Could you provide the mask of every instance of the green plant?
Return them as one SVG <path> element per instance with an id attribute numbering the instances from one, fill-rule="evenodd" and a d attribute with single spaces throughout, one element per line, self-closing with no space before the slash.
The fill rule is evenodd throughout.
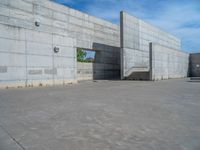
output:
<path id="1" fill-rule="evenodd" d="M 77 61 L 80 62 L 84 62 L 84 60 L 87 54 L 82 48 L 77 48 Z"/>

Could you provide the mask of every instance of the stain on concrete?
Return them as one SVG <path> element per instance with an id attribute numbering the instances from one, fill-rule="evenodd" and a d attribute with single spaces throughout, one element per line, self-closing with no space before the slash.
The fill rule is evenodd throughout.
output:
<path id="1" fill-rule="evenodd" d="M 53 68 L 55 69 L 45 69 L 44 72 L 46 74 L 57 74 L 57 68 Z"/>
<path id="2" fill-rule="evenodd" d="M 30 70 L 27 72 L 31 75 L 41 75 L 42 74 L 42 70 L 38 70 L 34 69 L 36 70 Z"/>
<path id="3" fill-rule="evenodd" d="M 6 73 L 7 71 L 7 66 L 0 66 L 0 73 Z"/>

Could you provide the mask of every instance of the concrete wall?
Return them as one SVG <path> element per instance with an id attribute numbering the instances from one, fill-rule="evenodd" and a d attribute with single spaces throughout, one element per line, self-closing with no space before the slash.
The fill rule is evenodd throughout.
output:
<path id="1" fill-rule="evenodd" d="M 84 79 L 88 69 L 91 74 L 88 78 L 92 77 L 105 78 L 110 78 L 118 76 L 121 65 L 122 78 L 131 76 L 136 79 L 145 79 L 149 78 L 149 73 L 150 67 L 149 60 L 149 43 L 154 41 L 162 45 L 175 49 L 180 49 L 180 40 L 175 37 L 156 28 L 124 12 L 121 13 L 120 26 L 113 24 L 109 22 L 89 15 L 53 2 L 49 0 L 0 0 L 0 86 L 25 86 L 53 84 L 59 83 L 60 84 L 75 82 L 79 79 Z M 97 50 L 99 52 L 98 62 L 89 67 L 84 64 L 78 66 L 78 78 L 77 76 L 76 47 Z M 59 52 L 55 54 L 54 50 L 55 46 L 59 48 Z M 37 21 L 40 25 L 36 26 Z"/>
<path id="2" fill-rule="evenodd" d="M 120 70 L 118 65 L 115 65 L 116 68 L 115 69 L 111 63 L 111 65 L 107 64 L 99 63 L 82 63 L 78 62 L 77 67 L 77 78 L 79 81 L 82 80 L 87 80 L 104 79 L 119 79 L 120 77 Z"/>
<path id="3" fill-rule="evenodd" d="M 178 50 L 163 46 L 158 44 L 152 43 L 150 45 L 150 79 L 153 80 L 159 80 L 177 78 L 182 78 L 187 77 L 188 73 L 189 55 L 188 53 L 182 52 Z"/>
<path id="4" fill-rule="evenodd" d="M 78 47 L 91 49 L 104 50 L 106 46 L 110 46 L 114 51 L 119 49 L 119 28 L 118 26 L 104 20 L 93 17 L 78 11 L 55 3 L 48 0 L 1 0 L 0 3 L 0 82 L 1 86 L 27 86 L 43 84 L 50 84 L 61 83 L 76 82 L 77 78 L 76 48 Z M 59 53 L 54 53 L 54 47 L 59 47 Z M 36 21 L 41 23 L 39 27 L 35 26 Z"/>
<path id="5" fill-rule="evenodd" d="M 77 70 L 78 80 L 84 80 L 109 79 L 113 79 L 120 78 L 120 49 L 121 48 L 112 46 L 104 45 L 104 47 L 100 50 L 95 50 L 95 62 L 93 63 L 80 63 L 80 61 L 77 65 Z"/>
<path id="6" fill-rule="evenodd" d="M 194 54 L 190 54 L 190 77 L 200 77 L 200 53 L 192 53 Z"/>
<path id="7" fill-rule="evenodd" d="M 104 49 L 100 50 L 95 50 L 95 62 L 93 63 L 80 63 L 80 61 L 77 65 L 78 80 L 82 80 L 103 79 L 113 79 L 120 78 L 120 48 L 111 46 L 104 45 Z"/>
<path id="8" fill-rule="evenodd" d="M 64 36 L 48 33 L 21 28 L 5 25 L 0 24 L 0 29 L 2 34 L 0 36 L 0 61 L 1 67 L 5 68 L 5 70 L 0 72 L 0 81 L 2 86 L 13 86 L 13 84 L 20 86 L 29 86 L 43 84 L 52 84 L 70 82 L 75 82 L 76 78 L 76 63 L 74 46 L 75 44 L 75 40 L 71 38 Z M 54 53 L 53 50 L 54 46 L 60 47 L 60 53 Z"/>
<path id="9" fill-rule="evenodd" d="M 180 50 L 181 44 L 180 39 L 177 38 L 172 35 L 165 32 L 139 19 L 124 12 L 121 12 L 120 17 L 120 22 L 121 50 L 121 68 L 121 77 L 124 78 L 128 77 L 135 73 L 145 74 L 148 75 L 149 67 L 150 69 L 149 60 L 149 43 L 151 42 L 155 42 L 165 46 Z M 143 75 L 145 79 L 149 77 Z M 137 74 L 135 77 L 137 78 Z"/>

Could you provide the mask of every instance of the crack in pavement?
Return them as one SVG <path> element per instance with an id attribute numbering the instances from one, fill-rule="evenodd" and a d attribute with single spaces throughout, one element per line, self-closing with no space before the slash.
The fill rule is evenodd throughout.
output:
<path id="1" fill-rule="evenodd" d="M 0 128 L 8 135 L 10 139 L 12 139 L 17 145 L 18 146 L 23 150 L 26 150 L 24 146 L 15 138 L 11 135 L 9 131 L 2 125 L 4 123 L 0 122 Z"/>

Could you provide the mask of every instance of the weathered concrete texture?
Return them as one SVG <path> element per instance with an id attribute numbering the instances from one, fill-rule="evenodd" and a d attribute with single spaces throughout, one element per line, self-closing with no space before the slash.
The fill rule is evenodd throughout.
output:
<path id="1" fill-rule="evenodd" d="M 26 86 L 38 84 L 52 84 L 61 83 L 76 82 L 77 76 L 76 52 L 76 48 L 79 47 L 91 49 L 104 50 L 106 45 L 111 47 L 118 52 L 119 48 L 119 27 L 109 22 L 94 17 L 47 0 L 1 0 L 0 3 L 0 82 L 1 86 L 26 85 Z M 60 49 L 59 53 L 54 53 L 54 47 L 58 47 Z M 36 26 L 34 22 L 39 22 L 40 26 Z"/>
<path id="2" fill-rule="evenodd" d="M 190 73 L 190 77 L 200 77 L 200 53 L 192 53 L 194 54 L 190 54 L 190 68 L 189 66 L 190 70 L 189 68 Z"/>
<path id="3" fill-rule="evenodd" d="M 150 25 L 139 19 L 124 12 L 121 12 L 120 26 L 67 7 L 53 2 L 49 0 L 0 0 L 0 87 L 15 86 L 27 86 L 53 84 L 62 84 L 75 82 L 79 79 L 84 79 L 89 77 L 90 79 L 101 78 L 111 78 L 121 73 L 121 78 L 145 79 L 149 79 L 150 64 L 149 53 L 149 42 L 155 42 L 168 47 L 179 50 L 181 44 L 179 39 Z M 91 64 L 92 68 L 84 68 L 85 65 L 79 65 L 79 70 L 77 70 L 76 54 L 76 48 L 92 49 L 98 51 L 100 55 L 96 58 L 98 64 Z M 55 53 L 53 48 L 59 48 L 59 52 Z M 99 70 L 103 64 L 104 68 Z M 77 78 L 77 71 L 79 73 Z"/>
<path id="4" fill-rule="evenodd" d="M 25 89 L 18 89 L 0 90 L 0 150 L 20 150 L 19 144 L 27 150 L 199 150 L 200 146 L 200 116 L 200 103 L 199 99 L 200 95 L 200 84 L 195 82 L 188 82 L 185 80 L 167 80 L 163 81 L 154 82 L 120 81 L 104 81 L 80 83 L 78 85 L 66 87 L 37 88 Z M 14 142 L 12 137 L 19 143 Z"/>
<path id="5" fill-rule="evenodd" d="M 104 45 L 104 47 L 102 44 L 101 49 L 98 49 L 94 48 L 95 50 L 95 62 L 93 63 L 84 63 L 78 62 L 77 65 L 77 80 L 86 80 L 105 79 L 119 79 L 120 77 L 120 48 L 111 46 Z M 95 45 L 97 45 L 96 43 Z"/>
<path id="6" fill-rule="evenodd" d="M 188 53 L 178 50 L 163 46 L 154 43 L 150 43 L 150 64 L 151 68 L 150 73 L 150 80 L 160 80 L 174 78 L 183 78 L 188 76 L 189 55 Z"/>
<path id="7" fill-rule="evenodd" d="M 121 27 L 120 31 L 121 41 L 121 66 L 122 78 L 124 78 L 129 77 L 132 73 L 139 72 L 148 72 L 150 68 L 149 61 L 149 43 L 151 42 L 155 42 L 165 46 L 180 50 L 181 44 L 180 39 L 177 38 L 172 35 L 165 32 L 141 20 L 124 12 L 121 12 L 121 22 L 120 27 Z"/>
<path id="8" fill-rule="evenodd" d="M 89 80 L 106 79 L 119 79 L 120 77 L 120 69 L 119 65 L 112 64 L 96 63 L 84 63 L 78 62 L 77 65 L 77 78 L 79 81 L 84 80 Z"/>
<path id="9" fill-rule="evenodd" d="M 93 63 L 77 63 L 77 79 L 79 80 L 83 80 L 102 79 L 113 79 L 120 78 L 120 48 L 111 46 L 104 45 L 101 50 L 95 50 L 95 62 Z"/>
<path id="10" fill-rule="evenodd" d="M 76 79 L 76 68 L 75 47 L 76 41 L 71 38 L 66 36 L 50 33 L 40 32 L 42 31 L 31 30 L 14 26 L 0 24 L 0 28 L 5 34 L 1 34 L 0 41 L 0 64 L 2 65 L 0 75 L 0 79 L 1 85 L 4 84 L 7 86 L 14 82 L 22 82 L 23 85 L 30 86 L 36 84 L 53 84 L 57 82 L 64 83 L 69 81 L 74 82 Z M 57 54 L 53 52 L 55 46 L 60 48 L 60 52 Z"/>

